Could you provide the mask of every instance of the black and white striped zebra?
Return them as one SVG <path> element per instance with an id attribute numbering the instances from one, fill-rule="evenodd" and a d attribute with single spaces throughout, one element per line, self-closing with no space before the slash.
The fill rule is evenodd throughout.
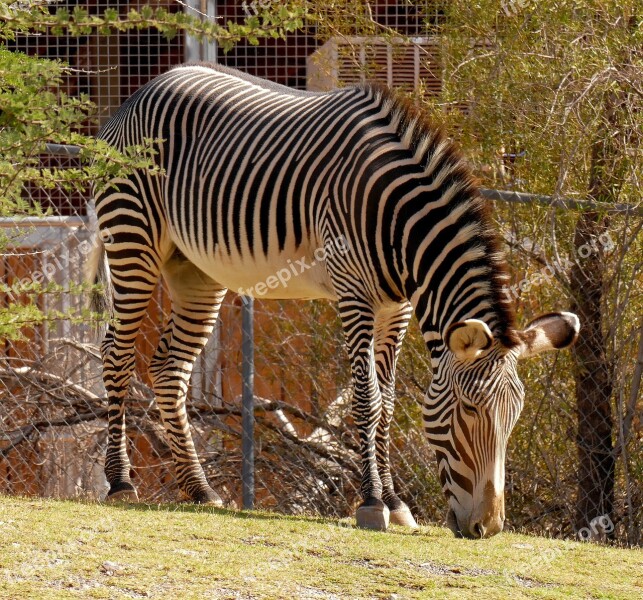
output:
<path id="1" fill-rule="evenodd" d="M 424 408 L 425 431 L 437 454 L 441 481 L 450 506 L 449 525 L 462 536 L 483 537 L 501 531 L 504 518 L 504 460 L 507 438 L 521 410 L 524 392 L 516 373 L 516 360 L 543 350 L 564 347 L 574 342 L 579 327 L 577 317 L 565 312 L 539 318 L 524 331 L 516 331 L 511 304 L 505 290 L 510 278 L 468 168 L 451 143 L 416 110 L 381 86 L 362 85 L 325 93 L 298 92 L 215 65 L 196 64 L 175 68 L 137 91 L 101 130 L 100 137 L 119 149 L 158 138 L 156 161 L 162 173 L 137 172 L 96 194 L 96 210 L 112 281 L 114 322 L 103 341 L 104 379 L 109 398 L 109 428 L 106 467 L 110 498 L 136 498 L 136 491 L 130 480 L 124 428 L 124 400 L 134 364 L 134 341 L 158 278 L 163 276 L 172 299 L 172 312 L 149 369 L 157 402 L 174 456 L 179 487 L 191 501 L 221 503 L 206 481 L 191 439 L 184 401 L 194 360 L 207 341 L 227 289 L 260 291 L 265 298 L 325 298 L 337 301 L 349 355 L 354 386 L 353 412 L 361 443 L 363 504 L 357 509 L 357 524 L 383 530 L 390 523 L 416 526 L 412 514 L 395 493 L 389 465 L 388 439 L 394 404 L 395 363 L 412 313 L 417 316 L 435 370 Z M 105 279 L 106 261 L 98 260 L 96 280 Z M 293 274 L 286 282 L 274 277 L 286 268 Z M 319 253 L 319 249 L 336 247 L 341 239 L 343 251 Z"/>

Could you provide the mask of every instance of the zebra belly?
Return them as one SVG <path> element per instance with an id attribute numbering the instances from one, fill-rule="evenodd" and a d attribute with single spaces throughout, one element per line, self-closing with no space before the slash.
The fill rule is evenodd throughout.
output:
<path id="1" fill-rule="evenodd" d="M 208 256 L 178 246 L 186 257 L 216 282 L 236 293 L 267 299 L 338 299 L 327 271 L 325 261 L 317 259 L 312 253 L 300 252 L 284 252 L 273 258 L 248 258 L 236 253 L 228 255 L 218 251 L 212 256 Z"/>

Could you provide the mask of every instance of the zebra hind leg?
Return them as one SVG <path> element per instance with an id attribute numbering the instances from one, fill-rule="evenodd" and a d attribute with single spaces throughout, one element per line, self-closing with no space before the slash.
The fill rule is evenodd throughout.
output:
<path id="1" fill-rule="evenodd" d="M 125 400 L 135 363 L 135 341 L 159 275 L 159 271 L 150 265 L 155 265 L 154 256 L 135 251 L 126 260 L 112 264 L 110 273 L 114 288 L 114 321 L 109 327 L 101 348 L 103 359 L 103 377 L 108 397 L 108 435 L 105 465 L 105 474 L 110 487 L 106 501 L 138 501 L 138 495 L 130 477 L 130 464 L 127 453 L 127 443 L 125 421 Z"/>
<path id="2" fill-rule="evenodd" d="M 209 485 L 197 455 L 190 429 L 186 408 L 186 399 L 189 381 L 195 360 L 207 342 L 215 324 L 226 290 L 213 281 L 177 251 L 163 267 L 162 272 L 172 300 L 172 311 L 157 350 L 150 364 L 149 371 L 153 383 L 156 400 L 174 460 L 177 480 L 181 493 L 191 502 L 222 506 L 222 500 Z"/>
<path id="3" fill-rule="evenodd" d="M 395 402 L 395 368 L 401 345 L 405 335 L 412 312 L 412 308 L 407 302 L 394 308 L 380 311 L 377 315 L 375 333 L 375 360 L 378 382 L 382 397 L 382 412 L 377 426 L 376 439 L 377 463 L 383 490 L 382 497 L 390 511 L 390 523 L 414 528 L 418 527 L 409 508 L 399 497 L 395 491 L 390 466 L 390 455 L 389 451 L 390 429 Z"/>
<path id="4" fill-rule="evenodd" d="M 108 493 L 105 500 L 109 502 L 126 501 L 138 502 L 138 496 L 135 486 L 131 483 L 130 472 L 131 467 L 127 452 L 127 444 L 125 414 L 125 400 L 124 395 L 129 383 L 130 375 L 128 368 L 129 361 L 126 355 L 117 356 L 114 350 L 114 327 L 110 325 L 105 339 L 101 347 L 104 364 L 104 380 L 108 395 L 108 427 L 107 446 L 105 462 L 105 475 L 109 485 Z"/>

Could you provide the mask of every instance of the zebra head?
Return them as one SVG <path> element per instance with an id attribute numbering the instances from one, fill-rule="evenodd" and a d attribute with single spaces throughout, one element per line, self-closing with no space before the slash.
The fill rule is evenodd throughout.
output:
<path id="1" fill-rule="evenodd" d="M 508 439 L 523 407 L 524 388 L 517 374 L 517 361 L 545 351 L 567 347 L 576 340 L 580 326 L 576 315 L 569 313 L 552 313 L 536 318 L 524 331 L 516 331 L 517 344 L 509 348 L 493 335 L 488 326 L 482 320 L 470 319 L 449 325 L 444 338 L 445 346 L 426 395 L 424 413 L 425 430 L 429 441 L 436 452 L 441 483 L 449 505 L 447 524 L 457 536 L 480 538 L 492 536 L 502 530 L 505 516 L 504 499 L 505 457 Z"/>

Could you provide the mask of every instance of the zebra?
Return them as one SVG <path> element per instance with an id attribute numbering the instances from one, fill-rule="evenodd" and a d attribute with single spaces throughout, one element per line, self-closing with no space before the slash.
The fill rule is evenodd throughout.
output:
<path id="1" fill-rule="evenodd" d="M 259 290 L 258 283 L 295 264 L 307 265 L 284 285 L 262 286 L 263 299 L 327 299 L 337 303 L 350 363 L 353 389 L 352 414 L 359 435 L 362 501 L 355 514 L 359 527 L 385 531 L 389 524 L 418 526 L 408 506 L 395 492 L 389 459 L 389 434 L 394 407 L 396 362 L 412 313 L 416 316 L 431 359 L 432 377 L 423 405 L 423 427 L 437 458 L 440 481 L 449 506 L 447 523 L 458 537 L 482 538 L 497 534 L 504 524 L 504 468 L 507 440 L 523 406 L 524 390 L 516 372 L 517 361 L 546 350 L 566 348 L 575 341 L 580 327 L 576 315 L 563 312 L 546 314 L 518 331 L 507 286 L 511 278 L 470 168 L 453 142 L 410 103 L 382 85 L 365 83 L 328 92 L 299 92 L 216 64 L 196 63 L 173 68 L 136 91 L 102 128 L 98 136 L 119 150 L 154 140 L 156 170 L 137 170 L 94 192 L 95 211 L 100 237 L 91 281 L 108 285 L 113 318 L 101 346 L 104 382 L 108 398 L 108 439 L 105 464 L 109 500 L 137 500 L 126 449 L 125 398 L 134 365 L 134 341 L 157 281 L 163 277 L 172 301 L 171 313 L 148 369 L 174 461 L 178 487 L 189 502 L 223 504 L 208 483 L 196 454 L 186 411 L 186 395 L 193 363 L 209 338 L 227 290 Z M 317 249 L 331 247 L 342 238 L 346 252 L 329 252 L 319 261 Z"/>

